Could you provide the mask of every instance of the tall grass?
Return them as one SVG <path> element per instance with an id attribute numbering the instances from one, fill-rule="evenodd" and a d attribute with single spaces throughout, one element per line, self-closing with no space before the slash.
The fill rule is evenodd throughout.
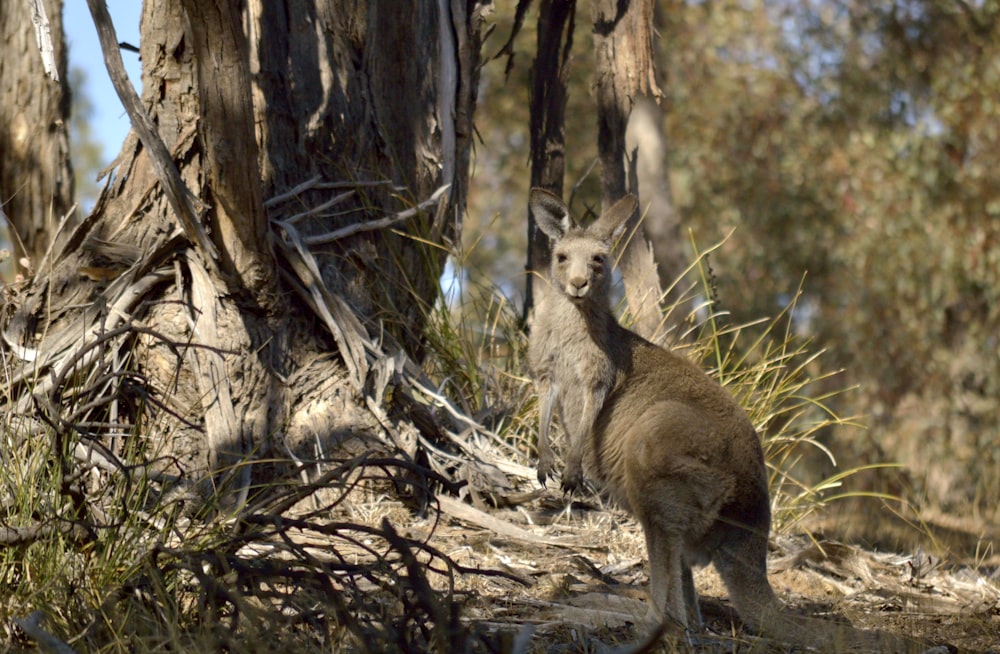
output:
<path id="1" fill-rule="evenodd" d="M 839 470 L 837 458 L 825 442 L 837 430 L 862 428 L 856 417 L 840 415 L 836 405 L 844 396 L 858 389 L 842 385 L 838 380 L 843 371 L 823 366 L 823 350 L 810 350 L 810 339 L 800 336 L 798 303 L 803 294 L 804 279 L 773 317 L 763 317 L 748 324 L 731 324 L 727 313 L 720 310 L 708 256 L 723 244 L 701 251 L 692 237 L 691 245 L 695 255 L 692 269 L 698 281 L 699 295 L 706 300 L 689 322 L 697 336 L 689 347 L 692 358 L 703 362 L 712 376 L 731 393 L 745 410 L 760 434 L 769 473 L 774 529 L 779 532 L 792 532 L 807 518 L 822 510 L 829 502 L 847 497 L 857 497 L 859 493 L 844 490 L 844 481 L 865 470 L 894 466 L 885 462 Z"/>

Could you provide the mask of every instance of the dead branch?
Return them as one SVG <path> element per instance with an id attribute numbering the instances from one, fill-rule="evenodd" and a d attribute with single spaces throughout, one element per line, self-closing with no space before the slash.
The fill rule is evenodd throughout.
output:
<path id="1" fill-rule="evenodd" d="M 129 80 L 120 55 L 117 36 L 105 3 L 99 0 L 87 0 L 96 27 L 110 78 L 135 130 L 148 153 L 161 185 L 190 242 L 198 247 L 204 256 L 206 265 L 217 259 L 218 253 L 201 224 L 199 202 L 185 185 L 168 150 Z"/>
<path id="2" fill-rule="evenodd" d="M 78 522 L 62 521 L 55 521 L 47 523 L 38 523 L 20 527 L 0 526 L 0 546 L 9 547 L 25 545 L 57 536 L 64 537 L 80 546 L 94 542 L 95 537 L 92 529 Z"/>

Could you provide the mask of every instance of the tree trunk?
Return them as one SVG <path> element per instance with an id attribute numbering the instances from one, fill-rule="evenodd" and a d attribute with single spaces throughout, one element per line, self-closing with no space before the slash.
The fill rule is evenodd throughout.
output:
<path id="1" fill-rule="evenodd" d="M 148 425 L 162 474 L 196 483 L 192 488 L 214 496 L 222 484 L 246 494 L 254 458 L 298 456 L 335 446 L 344 434 L 378 433 L 386 417 L 364 397 L 371 389 L 370 368 L 384 355 L 369 334 L 379 334 L 391 348 L 418 353 L 429 305 L 435 303 L 447 245 L 457 237 L 466 196 L 480 41 L 481 5 L 464 1 L 341 3 L 316 1 L 146 0 L 141 21 L 142 102 L 122 97 L 134 126 L 119 155 L 112 182 L 48 269 L 37 275 L 4 336 L 27 361 L 14 380 L 23 385 L 15 408 L 30 413 L 33 375 L 55 373 L 32 390 L 45 398 L 45 419 L 60 428 L 81 429 L 116 453 L 129 446 L 127 435 L 137 425 Z M 118 56 L 103 1 L 89 0 L 114 79 Z M 417 376 L 411 365 L 397 366 L 396 375 Z M 121 75 L 115 88 L 127 96 Z"/>
<path id="2" fill-rule="evenodd" d="M 26 256 L 35 268 L 45 253 L 60 221 L 69 212 L 73 202 L 73 178 L 69 160 L 69 127 L 70 105 L 66 51 L 63 37 L 61 0 L 44 0 L 43 5 L 48 18 L 58 81 L 46 76 L 33 22 L 31 1 L 13 0 L 0 5 L 0 105 L 0 198 L 0 208 L 14 232 L 11 236 L 18 260 Z"/>
<path id="3" fill-rule="evenodd" d="M 599 156 L 602 168 L 602 206 L 609 207 L 629 192 L 626 169 L 626 129 L 634 100 L 641 94 L 659 96 L 653 74 L 652 47 L 653 0 L 635 0 L 625 3 L 614 0 L 594 0 L 595 78 L 594 86 L 597 103 Z M 636 332 L 652 339 L 660 329 L 661 317 L 659 309 L 660 289 L 652 253 L 638 229 L 638 214 L 630 221 L 626 244 L 619 263 L 625 283 L 626 296 Z M 633 186 L 632 191 L 638 195 L 640 190 Z"/>
<path id="4" fill-rule="evenodd" d="M 673 200 L 668 167 L 668 144 L 663 123 L 663 111 L 655 99 L 644 96 L 638 99 L 631 113 L 626 134 L 627 146 L 633 158 L 638 182 L 637 187 L 642 192 L 642 231 L 651 246 L 657 269 L 660 289 L 665 292 L 660 301 L 667 306 L 675 305 L 683 299 L 685 290 L 682 278 L 687 268 L 679 214 Z M 674 310 L 666 318 L 666 327 L 679 326 L 685 319 L 683 312 Z"/>
<path id="5" fill-rule="evenodd" d="M 530 139 L 531 161 L 531 187 L 541 187 L 562 198 L 565 169 L 565 114 L 568 78 L 576 8 L 575 0 L 543 0 L 540 5 L 537 26 L 537 48 L 531 76 L 532 85 Z M 550 255 L 548 238 L 538 229 L 529 209 L 528 216 L 528 249 L 526 290 L 524 313 L 525 320 L 534 304 L 534 273 L 544 272 L 548 269 Z"/>

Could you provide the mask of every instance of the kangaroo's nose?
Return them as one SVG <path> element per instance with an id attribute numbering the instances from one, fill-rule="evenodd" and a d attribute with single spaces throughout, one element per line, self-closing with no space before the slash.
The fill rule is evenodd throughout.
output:
<path id="1" fill-rule="evenodd" d="M 582 276 L 571 277 L 569 281 L 568 290 L 569 294 L 574 297 L 582 297 L 587 293 L 589 285 L 587 277 Z"/>

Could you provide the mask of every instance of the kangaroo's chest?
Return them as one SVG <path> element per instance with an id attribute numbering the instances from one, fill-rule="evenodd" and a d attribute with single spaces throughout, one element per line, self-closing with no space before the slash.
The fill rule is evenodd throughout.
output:
<path id="1" fill-rule="evenodd" d="M 614 378 L 615 367 L 606 352 L 592 339 L 585 335 L 577 335 L 577 338 L 568 338 L 563 341 L 558 349 L 558 353 L 553 362 L 555 377 L 562 388 L 576 387 L 584 390 L 608 389 Z"/>

